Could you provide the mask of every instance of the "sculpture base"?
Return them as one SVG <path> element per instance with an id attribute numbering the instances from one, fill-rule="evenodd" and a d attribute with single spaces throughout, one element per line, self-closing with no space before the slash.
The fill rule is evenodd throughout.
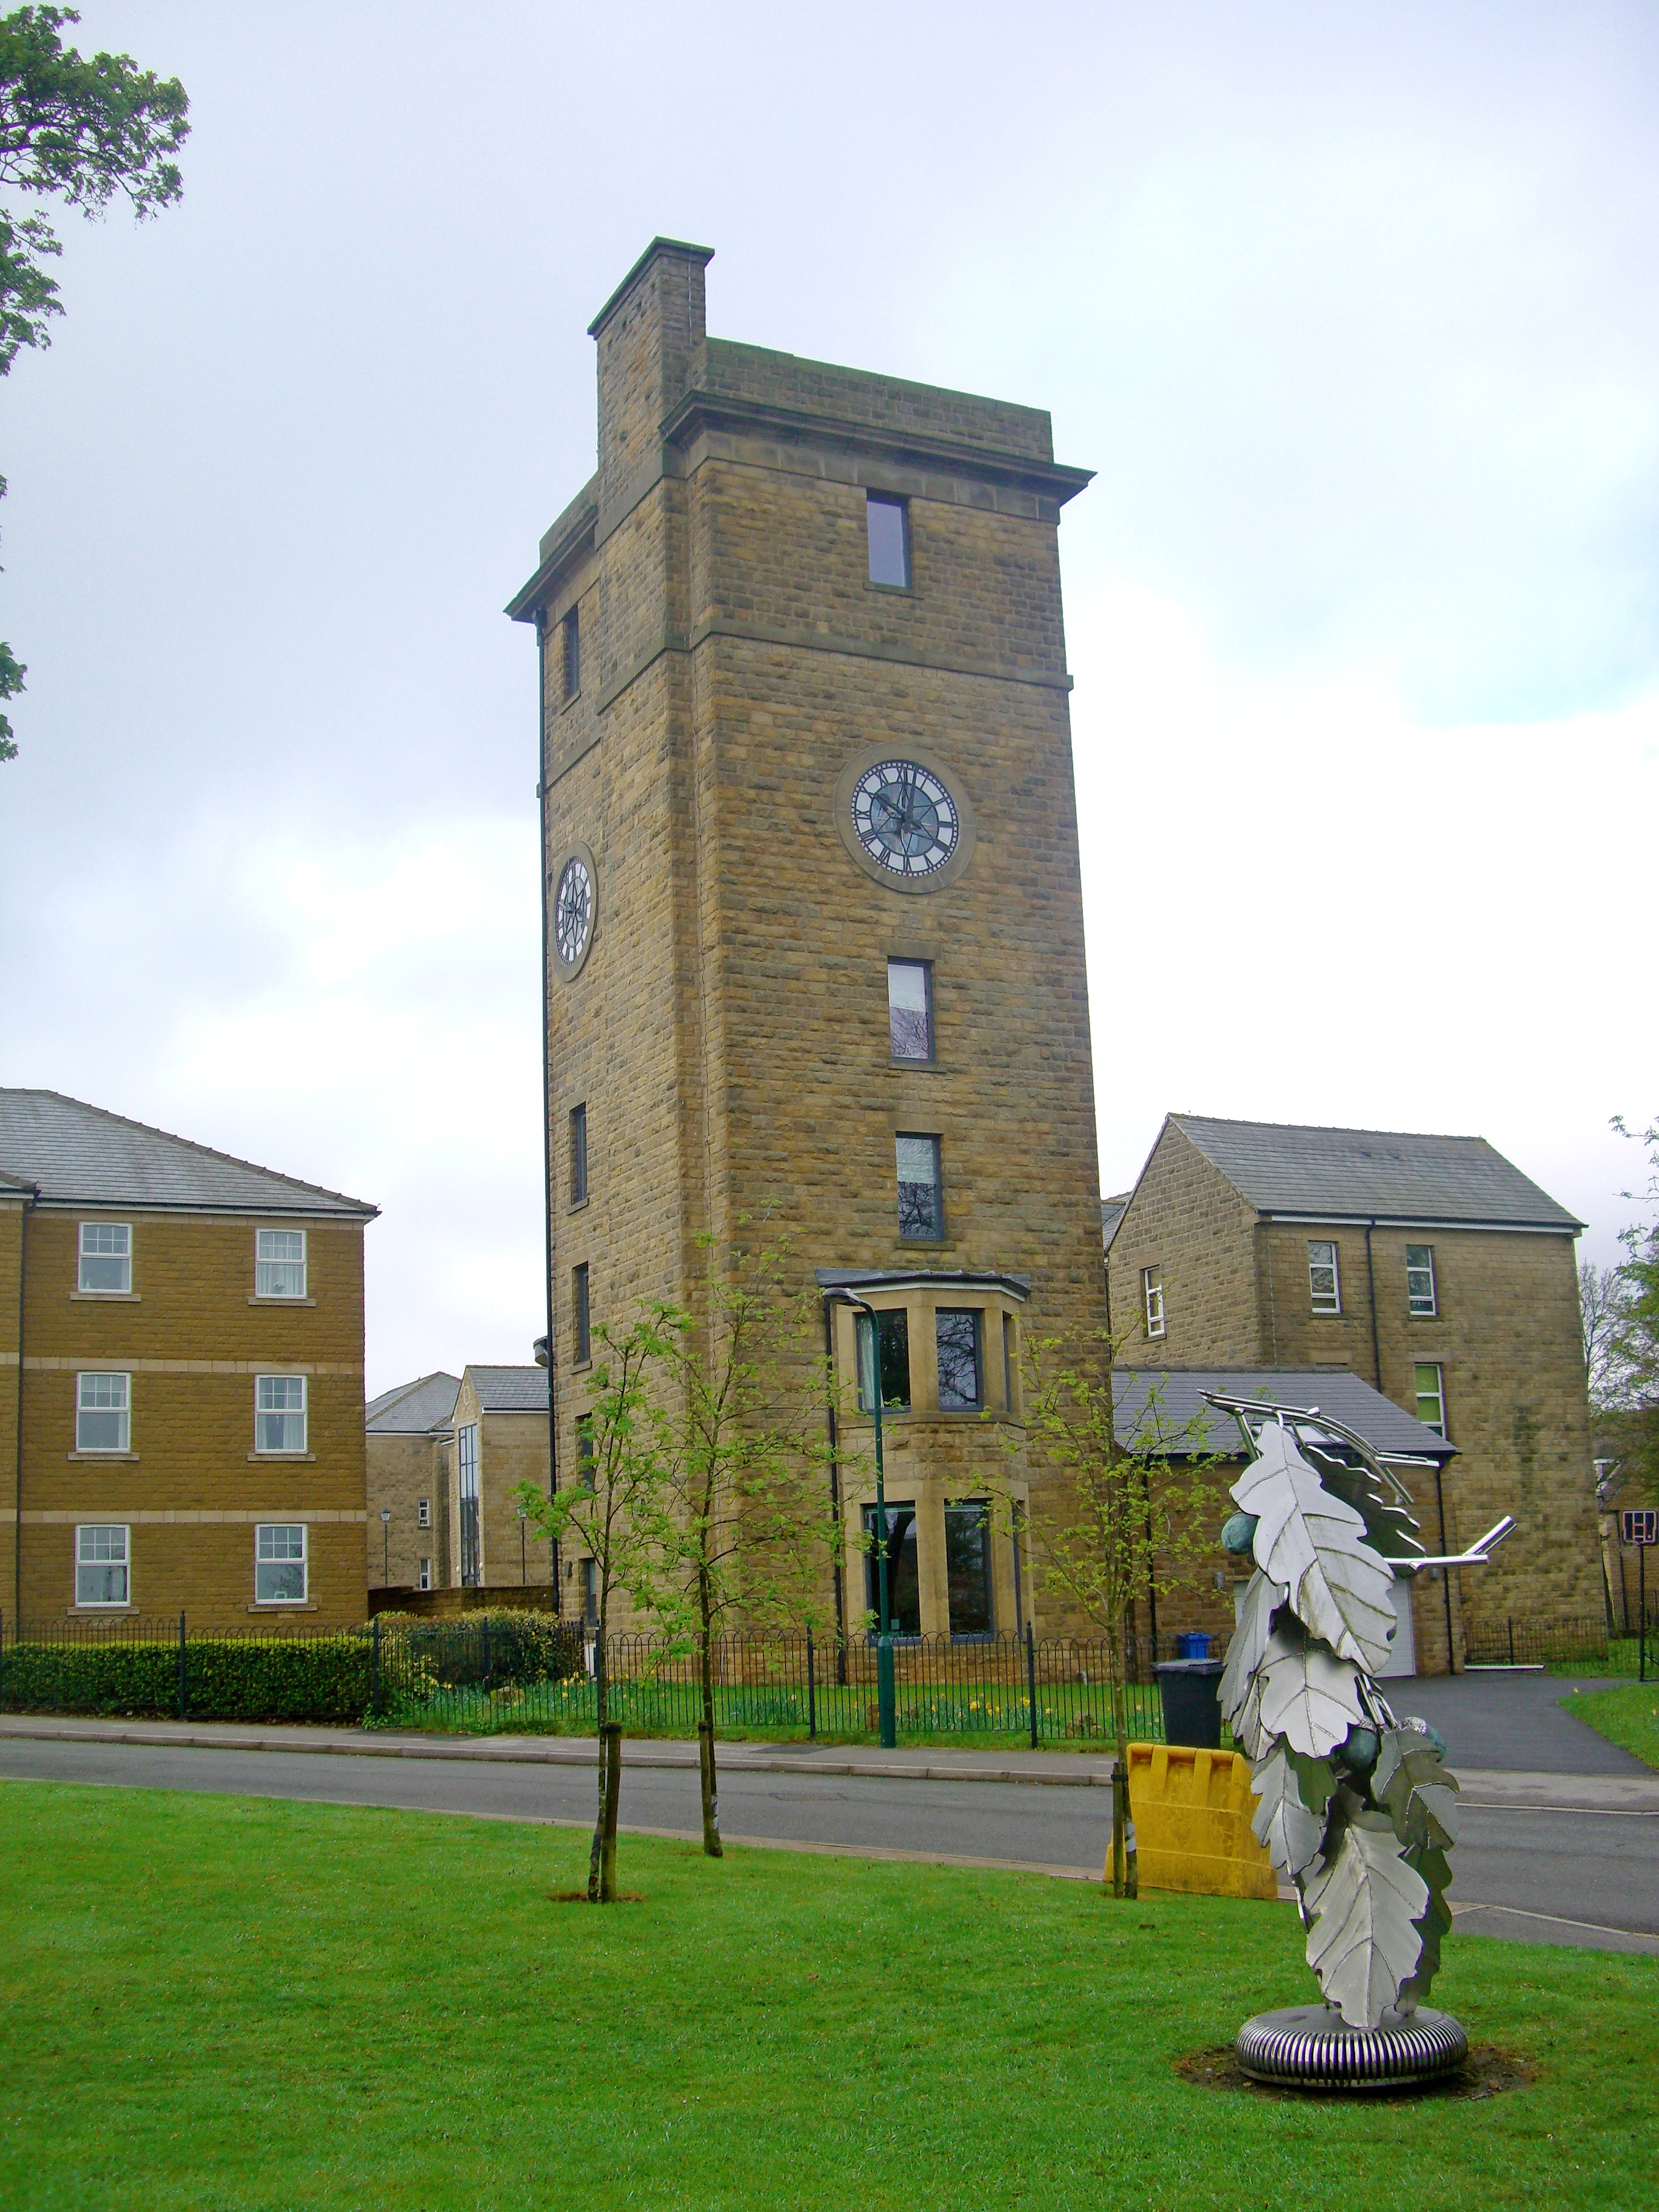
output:
<path id="1" fill-rule="evenodd" d="M 1339 2011 L 1322 2003 L 1267 2012 L 1247 2021 L 1236 2039 L 1239 2067 L 1250 2079 L 1272 2085 L 1318 2090 L 1382 2090 L 1433 2080 L 1455 2069 L 1468 2055 L 1468 2037 L 1462 2025 L 1451 2016 L 1425 2007 L 1406 2015 L 1389 2008 L 1374 2030 L 1346 2026 Z"/>

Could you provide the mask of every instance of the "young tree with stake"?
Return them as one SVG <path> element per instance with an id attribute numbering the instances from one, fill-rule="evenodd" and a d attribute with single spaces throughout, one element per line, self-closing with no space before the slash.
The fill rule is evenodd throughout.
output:
<path id="1" fill-rule="evenodd" d="M 677 1553 L 676 1534 L 669 1520 L 670 1476 L 646 1402 L 647 1370 L 660 1339 L 656 1322 L 643 1319 L 624 1332 L 597 1328 L 591 1411 L 582 1419 L 582 1446 L 574 1481 L 549 1495 L 526 1481 L 514 1493 L 524 1512 L 555 1544 L 579 1544 L 594 1563 L 598 1612 L 594 1668 L 599 1745 L 599 1808 L 590 1861 L 588 1894 L 594 1902 L 615 1900 L 616 1819 L 622 1733 L 611 1721 L 606 1654 L 612 1599 L 621 1590 L 639 1611 L 660 1612 L 665 1601 L 665 1569 Z"/>
<path id="2" fill-rule="evenodd" d="M 1050 1511 L 1027 1515 L 1030 1544 L 1048 1588 L 1068 1599 L 1101 1629 L 1105 1650 L 1116 1759 L 1114 1771 L 1111 1854 L 1115 1896 L 1138 1896 L 1138 1858 L 1128 1812 L 1127 1625 L 1133 1605 L 1148 1592 L 1161 1597 L 1192 1582 L 1201 1559 L 1214 1549 L 1215 1511 L 1221 1492 L 1211 1473 L 1218 1462 L 1200 1436 L 1164 1431 L 1153 1401 L 1138 1423 L 1145 1449 L 1133 1453 L 1118 1442 L 1112 1382 L 1114 1340 L 1103 1333 L 1097 1336 L 1028 1339 L 1024 1349 L 1024 1450 L 1060 1471 L 1064 1485 Z"/>

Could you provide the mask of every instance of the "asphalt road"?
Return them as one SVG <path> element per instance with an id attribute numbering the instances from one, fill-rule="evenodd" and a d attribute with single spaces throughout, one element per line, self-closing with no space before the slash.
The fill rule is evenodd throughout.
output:
<path id="1" fill-rule="evenodd" d="M 721 1826 L 730 1839 L 1098 1873 L 1110 1817 L 1109 1793 L 1097 1790 L 727 1771 L 721 1784 Z M 392 1759 L 19 1739 L 0 1741 L 0 1778 L 212 1791 L 507 1819 L 585 1823 L 592 1819 L 595 1779 L 592 1769 L 414 1758 Z M 1452 1901 L 1466 1929 L 1499 1936 L 1659 1954 L 1659 1809 L 1620 1812 L 1464 1804 Z M 625 1828 L 696 1836 L 700 1822 L 695 1770 L 624 1769 L 621 1812 Z"/>

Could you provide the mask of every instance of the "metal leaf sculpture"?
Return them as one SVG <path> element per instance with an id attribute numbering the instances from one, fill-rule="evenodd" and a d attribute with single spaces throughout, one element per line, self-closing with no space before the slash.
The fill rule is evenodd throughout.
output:
<path id="1" fill-rule="evenodd" d="M 1396 1718 L 1377 1682 L 1395 1626 L 1392 1559 L 1408 1571 L 1424 1556 L 1405 1492 L 1359 1437 L 1316 1412 L 1212 1397 L 1237 1417 L 1254 1455 L 1231 1493 L 1241 1510 L 1224 1540 L 1255 1560 L 1220 1684 L 1222 1711 L 1251 1765 L 1258 1804 L 1253 1829 L 1299 1898 L 1309 1957 L 1328 2002 L 1350 2027 L 1376 2029 L 1386 2013 L 1411 2014 L 1428 1991 L 1451 1920 L 1445 1901 L 1458 1787 L 1425 1723 Z"/>
<path id="2" fill-rule="evenodd" d="M 1253 1832 L 1276 1864 L 1295 1876 L 1305 1875 L 1318 1867 L 1327 1832 L 1327 1807 L 1336 1780 L 1328 1762 L 1300 1759 L 1282 1741 L 1253 1769 L 1252 1785 L 1260 1802 L 1252 1823 Z"/>
<path id="3" fill-rule="evenodd" d="M 1417 1922 L 1428 1906 L 1430 1893 L 1425 1879 L 1409 1863 L 1388 1816 L 1360 1812 L 1345 1829 L 1333 1860 L 1307 1883 L 1306 1905 L 1314 1919 L 1307 1941 L 1307 1960 L 1319 1978 L 1327 2002 L 1339 2006 L 1345 2021 L 1353 2027 L 1375 2027 L 1419 1964 L 1423 1944 Z"/>
<path id="4" fill-rule="evenodd" d="M 1340 1655 L 1376 1673 L 1385 1665 L 1396 1623 L 1390 1592 L 1393 1573 L 1386 1561 L 1365 1542 L 1366 1524 L 1362 1514 L 1326 1489 L 1289 1430 L 1272 1424 L 1261 1431 L 1257 1456 L 1231 1491 L 1241 1510 L 1259 1518 L 1253 1547 L 1257 1565 L 1270 1579 L 1287 1587 L 1291 1604 L 1309 1630 Z"/>

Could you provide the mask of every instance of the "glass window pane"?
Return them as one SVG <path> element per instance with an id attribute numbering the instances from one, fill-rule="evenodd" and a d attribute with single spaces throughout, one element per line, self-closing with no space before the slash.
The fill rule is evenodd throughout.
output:
<path id="1" fill-rule="evenodd" d="M 128 1564 L 128 1529 L 123 1526 L 108 1527 L 82 1527 L 76 1530 L 76 1601 L 77 1605 L 125 1605 L 129 1601 Z"/>
<path id="2" fill-rule="evenodd" d="M 879 1313 L 882 1404 L 884 1411 L 908 1409 L 910 1400 L 907 1312 L 902 1309 Z M 871 1362 L 872 1323 L 871 1316 L 860 1312 L 854 1316 L 858 1342 L 859 1404 L 860 1411 L 872 1411 Z"/>
<path id="3" fill-rule="evenodd" d="M 939 1182 L 939 1139 L 935 1136 L 900 1135 L 896 1139 L 899 1232 L 902 1237 L 939 1237 L 944 1233 Z"/>
<path id="4" fill-rule="evenodd" d="M 131 1291 L 131 1227 L 124 1224 L 88 1223 L 80 1225 L 78 1287 L 82 1291 Z"/>
<path id="5" fill-rule="evenodd" d="M 278 1297 L 304 1297 L 307 1292 L 306 1276 L 307 1239 L 305 1231 L 259 1230 L 256 1233 L 256 1296 Z"/>
<path id="6" fill-rule="evenodd" d="M 892 1058 L 926 1061 L 933 1057 L 929 998 L 929 972 L 926 963 L 892 960 L 888 963 L 890 1048 Z"/>
<path id="7" fill-rule="evenodd" d="M 909 585 L 906 507 L 902 501 L 886 499 L 872 495 L 866 501 L 870 580 L 876 583 L 902 587 Z"/>
<path id="8" fill-rule="evenodd" d="M 886 1509 L 889 1616 L 893 1632 L 915 1637 L 921 1634 L 915 1511 L 914 1502 L 889 1503 Z M 866 1558 L 866 1602 L 869 1613 L 879 1622 L 879 1549 L 876 1507 L 866 1504 L 862 1513 L 864 1532 L 871 1541 Z"/>
<path id="9" fill-rule="evenodd" d="M 941 1410 L 975 1410 L 983 1403 L 981 1369 L 981 1313 L 979 1310 L 939 1310 L 935 1316 L 939 1382 L 939 1403 Z"/>
<path id="10" fill-rule="evenodd" d="M 586 1103 L 572 1108 L 569 1117 L 570 1182 L 570 1202 L 574 1205 L 582 1203 L 587 1197 L 588 1187 Z"/>
<path id="11" fill-rule="evenodd" d="M 945 1509 L 947 1585 L 951 1634 L 955 1636 L 990 1634 L 993 1629 L 989 1515 L 984 1501 L 974 1501 Z"/>

